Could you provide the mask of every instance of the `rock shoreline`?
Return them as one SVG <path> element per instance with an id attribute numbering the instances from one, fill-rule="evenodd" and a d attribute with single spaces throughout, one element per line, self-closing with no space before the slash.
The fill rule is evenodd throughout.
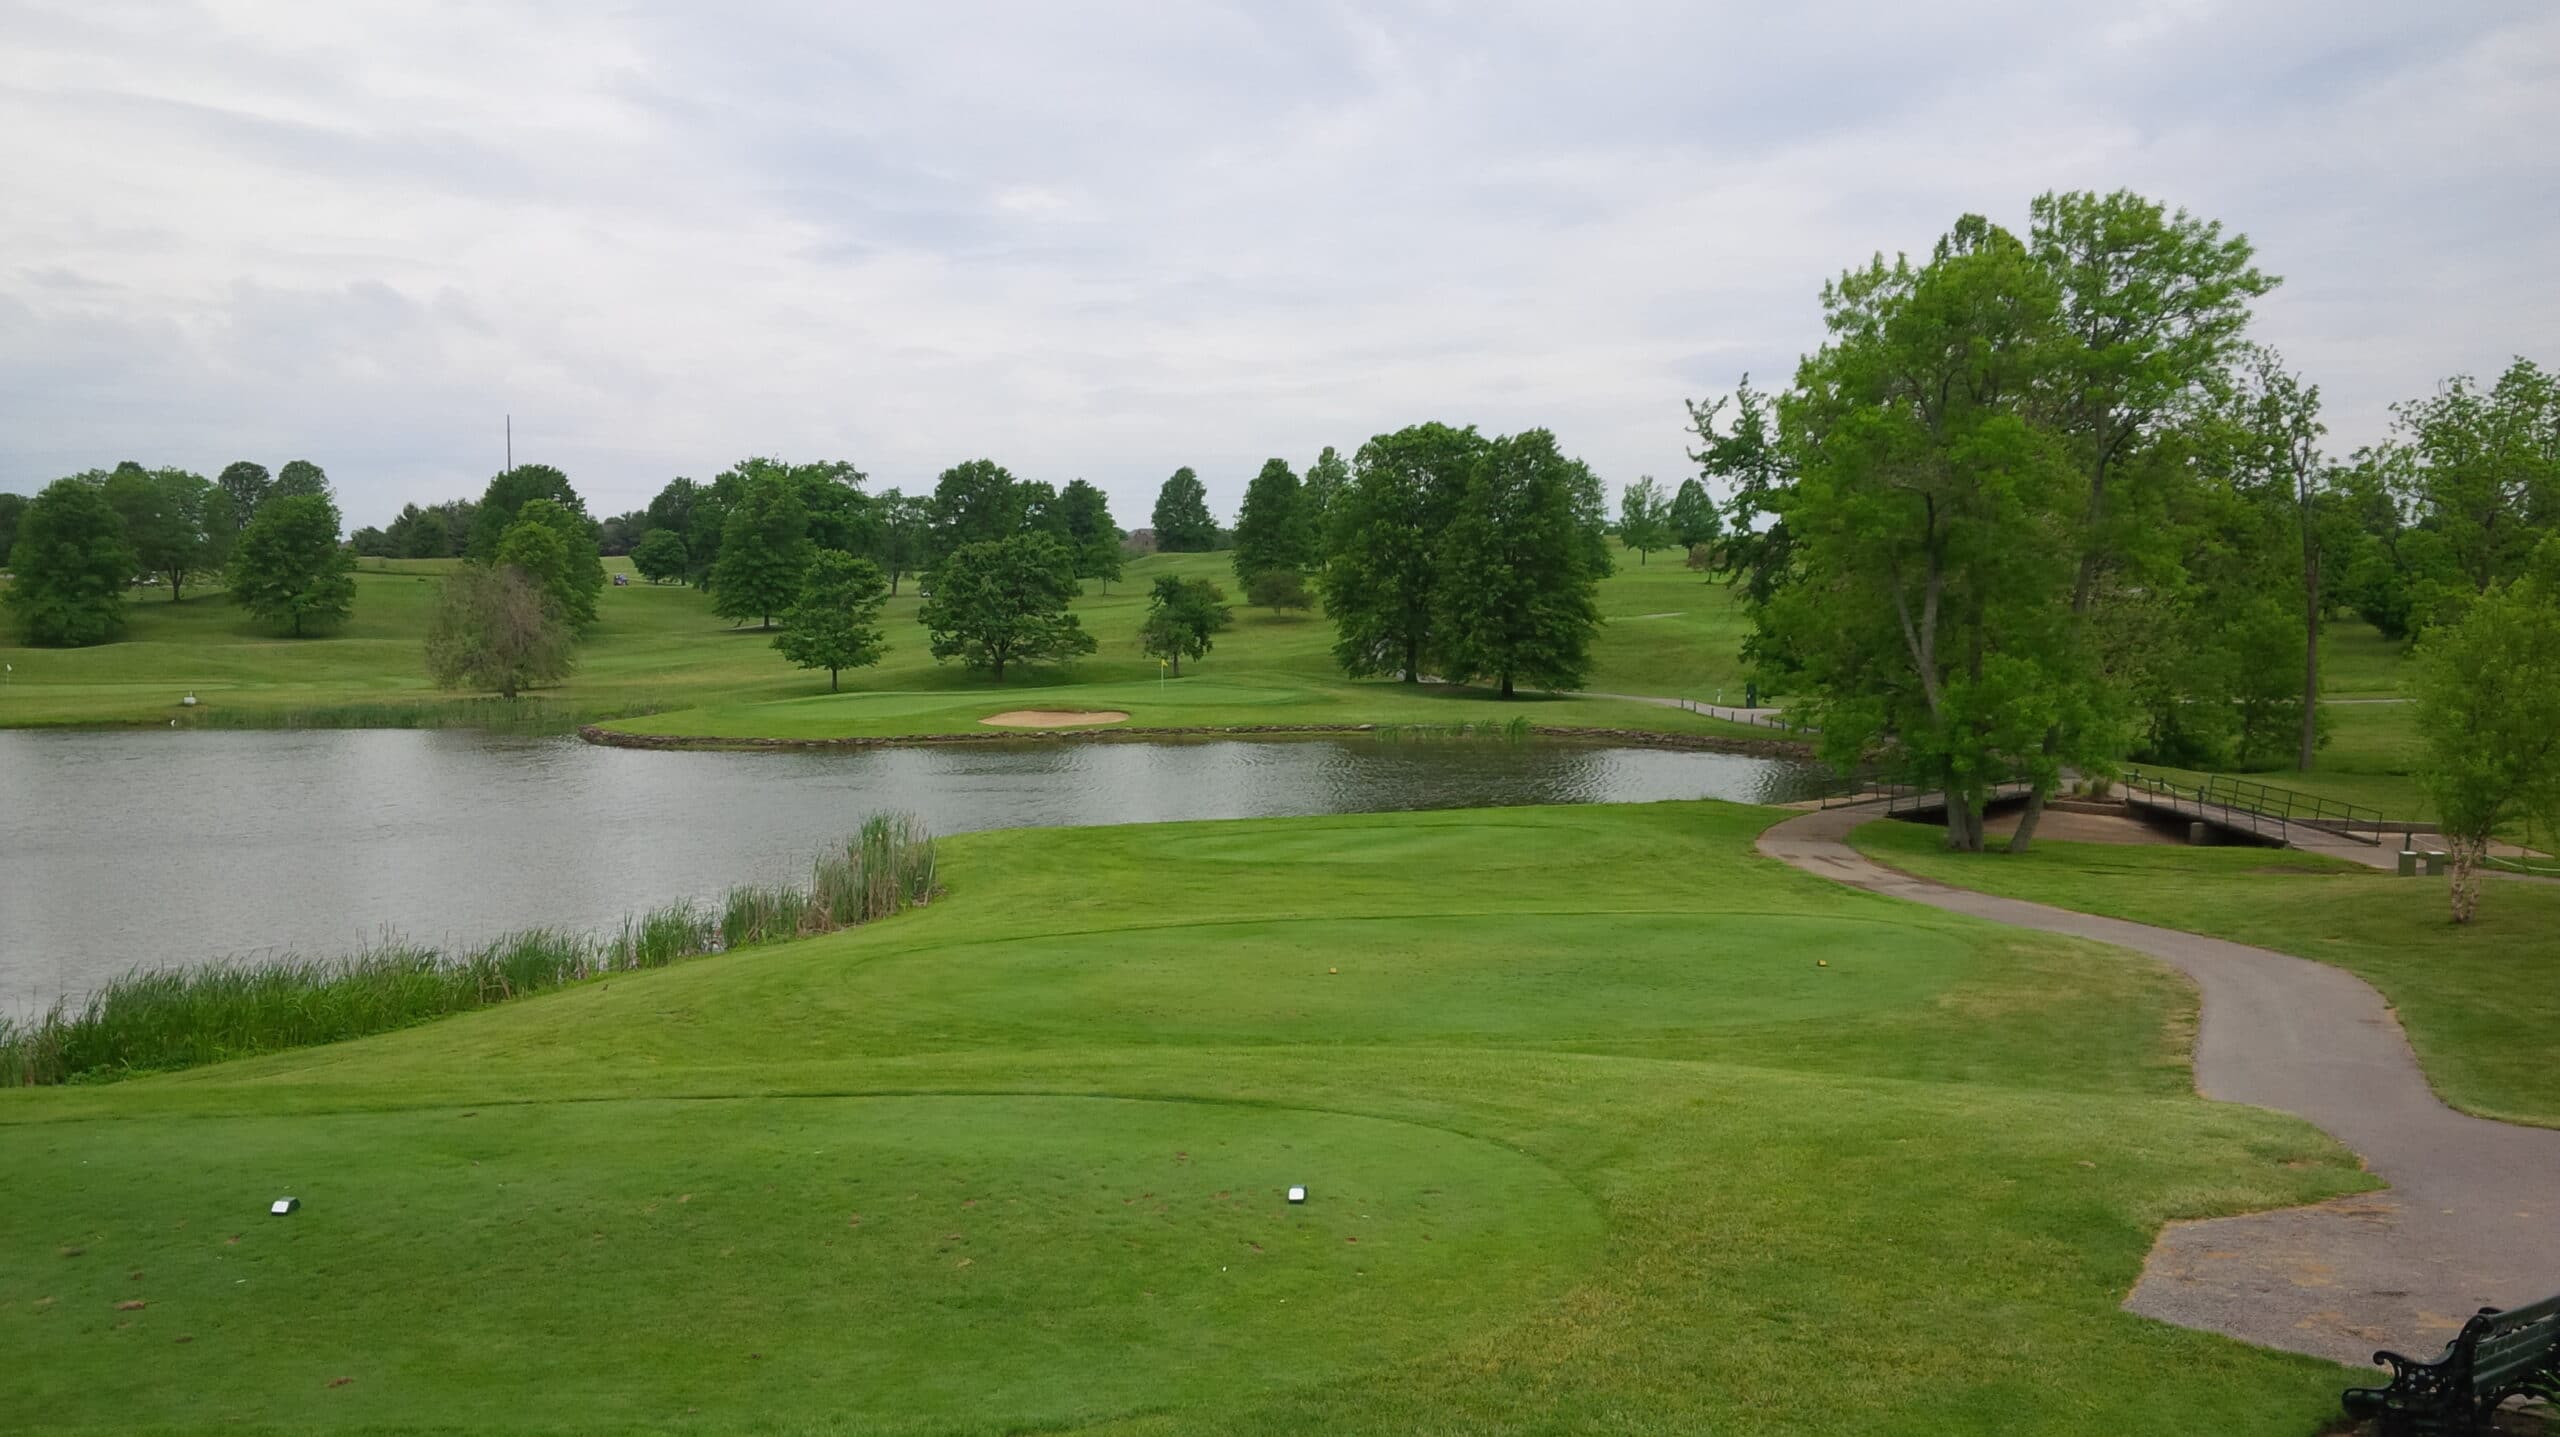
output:
<path id="1" fill-rule="evenodd" d="M 1412 724 L 1277 724 L 1269 725 L 1211 725 L 1133 728 L 1120 727 L 821 738 L 716 737 L 630 733 L 591 724 L 577 729 L 580 740 L 601 746 L 658 751 L 811 751 L 978 744 L 1139 741 L 1202 738 L 1376 735 L 1383 731 L 1414 732 L 1423 737 L 1455 725 Z M 1720 752 L 1757 757 L 1808 760 L 1814 756 L 1810 745 L 1786 740 L 1671 733 L 1656 730 L 1532 724 L 1527 732 L 1534 737 L 1657 748 Z"/>

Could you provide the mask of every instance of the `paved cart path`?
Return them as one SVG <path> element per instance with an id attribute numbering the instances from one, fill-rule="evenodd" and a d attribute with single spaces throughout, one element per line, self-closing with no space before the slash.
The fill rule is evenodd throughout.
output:
<path id="1" fill-rule="evenodd" d="M 2342 969 L 2268 949 L 1943 886 L 1876 865 L 1847 845 L 1848 833 L 1877 814 L 1864 806 L 1810 812 L 1772 826 L 1759 840 L 1760 851 L 1807 872 L 1858 888 L 2014 926 L 2097 940 L 2150 954 L 2190 976 L 2203 995 L 2193 1066 L 2203 1096 L 2296 1113 L 2355 1150 L 2389 1188 L 2305 1208 L 2170 1225 L 2162 1234 L 2126 1307 L 2155 1318 L 2360 1365 L 2380 1346 L 2430 1356 L 2476 1307 L 2515 1305 L 2560 1291 L 2560 1130 L 2508 1125 L 2464 1115 L 2444 1105 L 2428 1086 L 2395 1018 L 2377 991 Z"/>

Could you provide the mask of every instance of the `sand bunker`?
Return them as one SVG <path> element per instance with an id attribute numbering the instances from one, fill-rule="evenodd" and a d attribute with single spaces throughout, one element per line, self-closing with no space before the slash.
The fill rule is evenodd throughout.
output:
<path id="1" fill-rule="evenodd" d="M 979 720 L 984 725 L 1017 728 L 1056 728 L 1117 723 L 1127 720 L 1131 715 L 1118 711 L 1071 711 L 1034 709 L 1005 712 Z"/>

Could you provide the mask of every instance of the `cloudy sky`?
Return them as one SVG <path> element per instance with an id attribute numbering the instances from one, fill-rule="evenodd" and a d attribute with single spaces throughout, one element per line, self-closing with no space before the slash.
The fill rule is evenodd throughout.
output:
<path id="1" fill-rule="evenodd" d="M 2028 198 L 2047 188 L 2131 188 L 2229 223 L 2285 278 L 2258 328 L 2322 385 L 2342 444 L 2379 435 L 2391 401 L 2523 351 L 2560 361 L 2560 7 L 2543 0 L 1940 4 L 1404 3 L 689 4 L 0 2 L 0 491 L 125 458 L 213 471 L 233 458 L 315 458 L 335 477 L 352 523 L 380 522 L 401 503 L 473 494 L 502 460 L 502 415 L 514 413 L 515 455 L 564 467 L 600 514 L 638 505 L 671 475 L 707 476 L 746 453 L 855 460 L 878 486 L 924 487 L 950 462 L 990 455 L 1027 478 L 1092 478 L 1134 527 L 1174 466 L 1196 465 L 1225 513 L 1256 466 L 1424 419 L 1552 429 L 1613 481 L 1685 472 L 1683 403 L 1750 373 L 1778 381 L 1816 340 L 1821 281 L 1876 251 L 1919 250 L 1966 210 L 2023 227 Z"/>

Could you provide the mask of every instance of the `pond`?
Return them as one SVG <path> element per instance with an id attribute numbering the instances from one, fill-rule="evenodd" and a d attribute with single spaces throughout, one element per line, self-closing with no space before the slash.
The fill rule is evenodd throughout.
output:
<path id="1" fill-rule="evenodd" d="M 877 810 L 914 811 L 939 835 L 994 828 L 1537 804 L 1711 798 L 1779 803 L 1819 791 L 1821 770 L 1777 759 L 1563 742 L 1314 740 L 1010 744 L 756 753 L 644 752 L 466 731 L 0 732 L 0 1010 L 24 1014 L 125 970 L 285 952 L 332 956 L 392 933 L 431 943 L 468 944 L 534 925 L 610 931 L 627 915 L 683 897 L 710 898 L 738 883 L 802 876 L 811 857 Z"/>

